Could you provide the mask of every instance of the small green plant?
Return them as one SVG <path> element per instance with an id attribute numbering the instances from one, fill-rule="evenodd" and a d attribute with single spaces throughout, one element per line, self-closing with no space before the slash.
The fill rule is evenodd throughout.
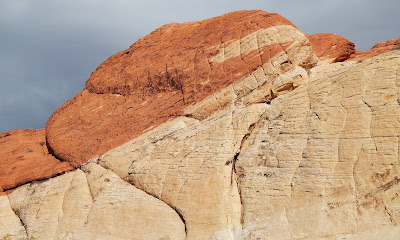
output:
<path id="1" fill-rule="evenodd" d="M 359 64 L 363 62 L 363 60 L 359 59 L 361 60 L 357 60 L 358 65 Z"/>
<path id="2" fill-rule="evenodd" d="M 308 75 L 312 74 L 311 73 L 311 68 L 308 66 L 307 66 L 303 69 L 305 69 Z"/>
<path id="3" fill-rule="evenodd" d="M 31 153 L 29 152 L 33 152 L 33 150 L 29 148 L 28 147 L 27 152 Z"/>

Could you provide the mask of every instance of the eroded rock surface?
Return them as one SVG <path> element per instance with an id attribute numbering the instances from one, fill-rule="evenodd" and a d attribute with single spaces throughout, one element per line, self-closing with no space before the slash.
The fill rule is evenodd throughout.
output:
<path id="1" fill-rule="evenodd" d="M 244 213 L 243 228 L 244 239 L 335 239 L 342 237 L 353 239 L 380 239 L 379 234 L 384 233 L 386 239 L 395 239 L 400 230 L 398 224 L 400 217 L 399 175 L 400 171 L 399 145 L 400 125 L 399 119 L 400 113 L 399 97 L 400 89 L 400 54 L 391 53 L 354 65 L 343 72 L 339 70 L 327 71 L 312 82 L 302 86 L 274 101 L 261 120 L 256 124 L 252 133 L 243 145 L 236 164 L 239 175 L 239 185 L 242 196 Z"/>
<path id="2" fill-rule="evenodd" d="M 71 170 L 73 169 L 68 162 L 62 162 L 50 154 L 45 143 L 45 129 L 19 129 L 3 133 L 0 134 L 0 189 L 7 190 L 14 188 L 17 186 L 39 179 L 43 179 L 55 176 Z"/>
<path id="3" fill-rule="evenodd" d="M 307 35 L 312 45 L 314 50 L 317 55 L 321 60 L 325 60 L 325 62 L 342 62 L 350 58 L 350 56 L 356 52 L 354 43 L 341 36 L 335 34 L 327 33 L 318 33 L 320 34 Z"/>
<path id="4" fill-rule="evenodd" d="M 40 183 L 24 185 L 8 195 L 9 205 L 20 219 L 26 229 L 27 236 L 39 239 L 173 239 L 185 239 L 185 231 L 184 224 L 178 214 L 166 204 L 129 184 L 121 179 L 113 173 L 95 164 L 89 164 L 80 170 L 76 170 Z"/>
<path id="5" fill-rule="evenodd" d="M 93 74 L 87 83 L 87 88 L 56 111 L 48 122 L 48 140 L 53 152 L 78 168 L 63 175 L 26 184 L 0 196 L 0 237 L 51 239 L 247 239 L 397 239 L 400 234 L 400 51 L 390 51 L 363 61 L 343 61 L 342 57 L 351 47 L 348 42 L 343 41 L 345 51 L 319 53 L 303 33 L 277 15 L 256 11 L 243 11 L 229 14 L 202 22 L 166 25 L 105 62 Z M 204 31 L 204 42 L 199 43 L 204 52 L 188 48 L 163 58 L 150 50 L 163 52 L 169 42 L 155 41 L 152 47 L 150 41 L 167 36 L 187 47 L 180 36 L 191 37 L 189 27 Z M 206 45 L 215 40 L 212 34 L 220 34 L 212 27 L 217 23 L 230 24 L 229 19 L 236 21 L 226 33 L 245 34 L 217 45 Z M 222 66 L 223 74 L 210 67 L 205 79 L 196 74 L 203 71 L 198 62 L 187 65 L 179 60 L 186 52 L 193 54 L 195 59 L 207 61 L 209 66 Z M 150 70 L 142 72 L 137 56 L 146 59 L 146 52 L 159 61 L 152 66 L 150 60 L 143 61 Z M 190 84 L 201 84 L 200 80 L 212 89 L 207 93 Z M 253 66 L 246 58 L 262 59 L 246 72 L 240 66 Z M 30 137 L 20 148 L 27 148 L 38 139 Z M 268 19 L 272 22 L 256 29 L 254 23 Z M 186 66 L 182 72 L 167 70 L 171 66 Z M 141 74 L 142 79 L 135 83 L 129 80 Z M 219 50 L 210 55 L 206 46 Z M 155 77 L 161 83 L 157 86 L 152 82 Z M 268 51 L 268 61 L 261 61 Z M 37 137 L 43 137 L 43 130 L 39 130 Z M 395 42 L 381 45 L 384 49 Z M 224 82 L 217 82 L 216 73 Z M 319 62 L 314 51 L 322 58 Z M 270 104 L 265 104 L 266 99 L 272 100 Z"/>
<path id="6" fill-rule="evenodd" d="M 254 79 L 251 87 L 253 88 L 265 83 L 270 76 L 283 73 L 297 65 L 303 66 L 316 65 L 317 59 L 307 38 L 290 22 L 277 14 L 260 11 L 239 11 L 203 21 L 178 24 L 177 23 L 165 25 L 139 40 L 128 49 L 109 58 L 94 71 L 87 82 L 84 90 L 53 113 L 46 125 L 46 137 L 52 152 L 60 159 L 68 161 L 77 166 L 95 155 L 101 154 L 130 140 L 148 130 L 174 117 L 184 115 L 184 109 L 227 86 L 249 76 L 257 70 L 262 71 L 263 79 Z M 265 65 L 276 70 L 261 69 Z"/>
<path id="7" fill-rule="evenodd" d="M 350 61 L 361 60 L 365 60 L 381 54 L 395 50 L 400 50 L 400 38 L 395 38 L 397 39 L 394 39 L 375 44 L 372 48 L 366 51 L 357 51 L 353 54 L 349 60 Z"/>

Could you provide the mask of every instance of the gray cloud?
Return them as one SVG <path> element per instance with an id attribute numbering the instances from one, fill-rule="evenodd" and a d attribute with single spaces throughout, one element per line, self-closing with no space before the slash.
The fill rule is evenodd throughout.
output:
<path id="1" fill-rule="evenodd" d="M 166 1 L 88 0 L 53 1 L 49 0 L 21 0 L 19 1 L 1 1 L 0 6 L 0 30 L 1 34 L 0 55 L 0 132 L 18 128 L 42 128 L 53 111 L 84 88 L 84 84 L 90 74 L 98 65 L 116 52 L 126 49 L 139 38 L 151 32 L 156 28 L 168 23 L 202 20 L 236 10 L 249 9 L 259 9 L 280 14 L 292 21 L 299 29 L 306 33 L 331 32 L 343 36 L 356 43 L 356 47 L 361 50 L 366 50 L 378 42 L 399 37 L 400 4 L 398 0 L 375 1 L 365 0 L 334 0 L 319 1 L 315 0 L 303 1 L 296 0 L 278 1 L 254 0 L 245 1 L 241 0 Z"/>

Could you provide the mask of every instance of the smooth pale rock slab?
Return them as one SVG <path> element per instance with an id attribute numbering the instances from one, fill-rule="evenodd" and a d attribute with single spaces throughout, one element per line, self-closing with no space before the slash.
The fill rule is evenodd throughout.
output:
<path id="1" fill-rule="evenodd" d="M 263 104 L 256 104 L 246 107 L 241 105 L 237 106 L 232 104 L 202 121 L 193 122 L 186 127 L 173 132 L 166 131 L 164 136 L 159 134 L 158 128 L 151 131 L 148 135 L 160 137 L 149 142 L 146 137 L 140 137 L 120 147 L 110 151 L 100 157 L 98 161 L 103 166 L 116 172 L 124 179 L 141 189 L 159 198 L 175 208 L 185 220 L 189 239 L 206 239 L 211 238 L 224 239 L 236 236 L 240 230 L 241 205 L 233 168 L 235 154 L 239 151 L 241 142 L 251 127 L 259 118 L 269 105 Z M 180 124 L 182 120 L 175 119 L 167 126 L 172 126 Z"/>
<path id="2" fill-rule="evenodd" d="M 6 237 L 19 239 L 22 238 L 26 238 L 27 236 L 25 229 L 17 215 L 15 213 L 10 206 L 8 197 L 4 195 L 5 196 L 0 196 L 0 238 Z"/>
<path id="3" fill-rule="evenodd" d="M 18 214 L 7 218 L 11 225 L 11 220 L 20 218 L 27 230 L 28 236 L 40 239 L 185 239 L 185 226 L 177 213 L 166 204 L 129 184 L 110 171 L 95 164 L 84 165 L 84 171 L 78 170 L 42 182 L 22 186 L 9 195 L 11 208 Z M 6 233 L 12 235 L 12 231 L 8 229 Z M 23 233 L 25 232 L 22 226 Z"/>
<path id="4" fill-rule="evenodd" d="M 92 234 L 91 239 L 181 239 L 185 239 L 185 226 L 180 217 L 175 210 L 163 202 L 125 182 L 112 172 L 103 168 L 94 163 L 90 163 L 82 168 L 86 173 L 92 195 L 94 200 L 92 208 L 90 210 L 85 229 Z"/>
<path id="5" fill-rule="evenodd" d="M 378 233 L 388 232 L 387 239 L 396 239 L 395 235 L 400 233 L 397 226 L 400 218 L 399 177 L 400 171 L 399 144 L 400 126 L 399 122 L 400 110 L 398 99 L 400 55 L 395 53 L 388 53 L 353 66 L 343 73 L 331 75 L 327 72 L 320 81 L 317 74 L 314 81 L 276 99 L 263 116 L 264 120 L 257 123 L 252 133 L 243 145 L 236 164 L 244 212 L 243 239 L 253 239 L 264 235 L 263 239 L 336 239 L 341 236 L 351 239 L 375 239 Z M 278 233 L 271 229 L 281 229 Z"/>
<path id="6" fill-rule="evenodd" d="M 59 218 L 61 218 L 63 214 L 63 206 L 64 194 L 68 189 L 75 173 L 75 172 L 70 172 L 58 177 L 49 179 L 42 182 L 27 184 L 20 187 L 8 195 L 12 209 L 14 210 L 25 226 L 28 237 L 31 237 L 41 239 L 54 239 L 57 229 Z"/>

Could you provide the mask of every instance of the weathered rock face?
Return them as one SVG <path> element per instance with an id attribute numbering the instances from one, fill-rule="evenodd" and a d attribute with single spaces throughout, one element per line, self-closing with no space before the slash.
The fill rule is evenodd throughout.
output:
<path id="1" fill-rule="evenodd" d="M 23 184 L 39 179 L 43 179 L 55 176 L 74 169 L 66 162 L 62 162 L 49 154 L 45 142 L 45 130 L 41 129 L 37 130 L 33 129 L 20 129 L 2 133 L 0 135 L 0 185 L 0 189 L 7 190 L 11 189 Z"/>
<path id="2" fill-rule="evenodd" d="M 394 39 L 379 43 L 375 44 L 370 50 L 366 51 L 357 51 L 353 54 L 349 60 L 349 61 L 360 60 L 365 60 L 383 53 L 389 52 L 395 50 L 399 50 L 400 48 L 400 38 L 396 38 L 398 39 Z"/>
<path id="3" fill-rule="evenodd" d="M 317 59 L 307 38 L 290 22 L 279 15 L 258 11 L 241 11 L 198 22 L 165 25 L 139 40 L 128 49 L 111 57 L 97 68 L 86 83 L 86 89 L 53 113 L 46 125 L 46 135 L 48 144 L 55 155 L 59 158 L 70 162 L 77 166 L 92 157 L 107 151 L 174 117 L 184 115 L 184 109 L 227 86 L 249 76 L 259 69 L 259 79 L 253 79 L 249 87 L 257 87 L 266 83 L 266 79 L 285 72 L 297 65 L 308 66 L 316 65 Z M 270 92 L 267 88 L 263 98 Z M 262 66 L 268 67 L 263 71 Z"/>
<path id="4" fill-rule="evenodd" d="M 329 33 L 318 33 L 320 34 L 307 35 L 312 45 L 314 50 L 317 55 L 321 60 L 325 60 L 325 62 L 342 62 L 348 59 L 353 54 L 356 52 L 354 43 L 347 40 L 344 37 Z"/>
<path id="5" fill-rule="evenodd" d="M 400 51 L 391 51 L 361 62 L 345 61 L 348 57 L 336 50 L 330 54 L 318 52 L 312 37 L 313 49 L 307 37 L 292 26 L 283 24 L 263 29 L 232 41 L 206 60 L 217 64 L 240 56 L 257 41 L 257 49 L 261 49 L 260 39 L 268 39 L 272 42 L 268 60 L 234 80 L 221 83 L 209 76 L 212 89 L 208 95 L 194 90 L 193 98 L 186 97 L 187 91 L 172 90 L 172 80 L 180 79 L 178 75 L 167 77 L 156 87 L 134 85 L 119 89 L 122 78 L 118 74 L 139 73 L 140 63 L 122 59 L 136 59 L 134 52 L 142 52 L 141 44 L 169 29 L 173 32 L 188 25 L 206 31 L 211 27 L 199 28 L 203 23 L 214 23 L 214 19 L 196 23 L 167 25 L 132 45 L 128 54 L 117 54 L 100 66 L 87 83 L 87 88 L 54 113 L 48 124 L 49 144 L 55 152 L 78 167 L 86 157 L 99 153 L 130 136 L 129 141 L 91 159 L 77 169 L 60 176 L 23 185 L 0 197 L 0 237 L 9 235 L 12 239 L 31 237 L 42 239 L 278 239 L 398 239 L 400 232 Z M 233 13 L 217 18 L 226 25 L 228 17 L 239 21 L 266 18 L 276 24 L 273 15 L 255 11 Z M 91 140 L 103 134 L 106 128 L 116 140 L 97 147 Z M 174 114 L 166 118 L 151 123 L 143 121 L 148 114 L 156 119 L 148 106 L 152 106 L 158 114 Z M 187 89 L 198 80 L 189 66 L 187 79 L 181 84 Z M 53 135 L 61 129 L 72 143 L 60 144 L 62 139 Z M 242 60 L 237 59 L 224 67 L 235 66 Z M 177 104 L 169 103 L 168 96 L 176 97 Z M 134 130 L 120 138 L 122 131 L 130 128 Z M 313 48 L 321 58 L 327 57 L 317 63 Z M 140 105 L 139 96 L 145 98 L 148 104 Z M 170 44 L 160 40 L 152 46 Z M 81 142 L 80 151 L 70 151 Z M 271 105 L 263 103 L 267 99 L 272 99 Z M 295 39 L 286 46 L 287 38 Z M 82 139 L 82 131 L 90 137 Z M 340 38 L 327 35 L 335 41 Z M 184 62 L 173 66 L 186 66 Z M 86 151 L 83 146 L 94 148 Z M 332 59 L 341 59 L 334 64 Z M 107 138 L 99 138 L 101 143 Z M 106 115 L 104 122 L 99 120 Z"/>
<path id="6" fill-rule="evenodd" d="M 21 222 L 15 223 L 15 229 L 23 223 L 28 236 L 40 239 L 184 239 L 185 235 L 184 225 L 178 214 L 171 208 L 160 200 L 156 199 L 122 180 L 112 172 L 104 169 L 96 164 L 88 164 L 81 170 L 76 170 L 44 182 L 27 185 L 19 188 L 8 196 L 10 205 L 21 220 Z"/>
<path id="7" fill-rule="evenodd" d="M 275 98 L 270 105 L 262 103 L 245 103 L 263 89 L 257 88 L 232 101 L 202 120 L 185 117 L 178 117 L 155 128 L 121 146 L 93 159 L 77 170 L 39 183 L 24 185 L 1 199 L 6 213 L 2 219 L 15 219 L 4 233 L 25 234 L 20 228 L 26 227 L 27 236 L 36 236 L 42 239 L 100 239 L 329 239 L 381 239 L 397 239 L 400 232 L 400 191 L 399 124 L 400 108 L 400 51 L 394 51 L 359 63 L 353 62 L 345 63 L 323 64 L 312 69 L 310 82 Z M 196 104 L 198 109 L 211 100 L 207 98 Z M 226 92 L 222 90 L 214 95 L 217 99 Z"/>
<path id="8" fill-rule="evenodd" d="M 331 71 L 326 70 L 311 82 L 275 100 L 265 113 L 243 145 L 236 164 L 239 175 L 239 184 L 244 207 L 244 215 L 243 226 L 245 239 L 279 239 L 336 239 L 342 237 L 353 239 L 379 239 L 380 234 L 384 234 L 386 239 L 396 239 L 400 231 L 398 224 L 400 219 L 399 176 L 400 172 L 399 143 L 400 126 L 399 122 L 400 110 L 399 100 L 400 86 L 400 54 L 394 52 L 349 67 Z"/>

